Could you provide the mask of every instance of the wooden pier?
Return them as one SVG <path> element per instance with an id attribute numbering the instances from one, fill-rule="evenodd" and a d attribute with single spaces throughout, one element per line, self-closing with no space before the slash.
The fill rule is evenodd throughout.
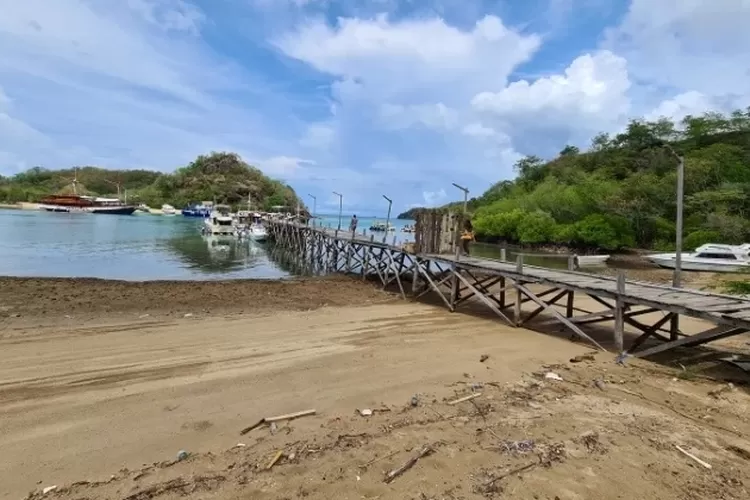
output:
<path id="1" fill-rule="evenodd" d="M 510 326 L 522 326 L 537 318 L 533 326 L 557 324 L 600 349 L 601 345 L 583 330 L 580 326 L 608 322 L 612 323 L 613 344 L 618 351 L 637 357 L 645 357 L 680 347 L 696 346 L 750 331 L 750 301 L 725 295 L 626 280 L 623 273 L 616 278 L 568 270 L 557 270 L 525 265 L 520 255 L 515 262 L 463 256 L 456 251 L 430 252 L 456 248 L 455 233 L 441 235 L 439 220 L 434 222 L 435 232 L 428 234 L 418 228 L 417 243 L 403 247 L 395 245 L 395 239 L 388 242 L 381 236 L 360 234 L 279 221 L 270 221 L 267 226 L 274 245 L 298 261 L 298 267 L 312 273 L 344 273 L 377 280 L 385 287 L 394 286 L 404 298 L 436 294 L 451 312 L 471 301 L 482 304 Z M 680 316 L 702 319 L 712 326 L 699 333 L 685 336 L 678 328 Z M 588 311 L 575 307 L 576 295 L 589 297 L 605 308 L 599 311 Z M 625 345 L 625 324 L 641 333 L 629 345 Z M 662 341 L 654 346 L 638 350 L 649 339 Z M 650 324 L 644 322 L 643 316 L 661 316 Z M 530 311 L 522 309 L 528 302 L 535 308 Z"/>

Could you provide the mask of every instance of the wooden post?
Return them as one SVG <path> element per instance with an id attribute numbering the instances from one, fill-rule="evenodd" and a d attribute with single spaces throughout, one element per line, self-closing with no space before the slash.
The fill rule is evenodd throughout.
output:
<path id="1" fill-rule="evenodd" d="M 418 279 L 419 273 L 418 268 L 419 264 L 417 256 L 413 256 L 412 275 L 412 292 L 415 296 L 418 291 Z"/>
<path id="2" fill-rule="evenodd" d="M 625 291 L 625 275 L 623 271 L 619 271 L 617 277 L 617 294 L 615 306 L 614 344 L 618 352 L 623 352 L 624 342 L 623 338 L 624 334 L 624 302 L 623 298 Z"/>
<path id="3" fill-rule="evenodd" d="M 394 235 L 392 242 L 392 246 L 396 247 L 396 242 L 397 236 Z"/>
<path id="4" fill-rule="evenodd" d="M 566 317 L 570 318 L 573 317 L 573 312 L 575 296 L 575 292 L 571 290 L 567 292 L 566 313 Z M 572 272 L 575 268 L 575 255 L 568 255 L 568 270 Z"/>
<path id="5" fill-rule="evenodd" d="M 500 257 L 501 261 L 506 261 L 507 259 L 506 252 L 506 248 L 504 247 L 502 247 L 500 251 Z"/>
<path id="6" fill-rule="evenodd" d="M 455 305 L 459 298 L 459 280 L 457 275 L 460 271 L 458 267 L 457 263 L 459 259 L 459 248 L 457 245 L 455 252 L 455 260 L 452 266 L 452 268 L 454 275 L 452 278 L 452 284 L 450 306 L 450 311 L 455 311 Z"/>
<path id="7" fill-rule="evenodd" d="M 516 326 L 520 326 L 522 323 L 522 293 L 520 288 L 516 287 L 515 290 L 516 295 L 515 299 L 514 314 L 514 321 Z M 523 254 L 518 254 L 516 260 L 516 273 L 523 275 Z M 520 279 L 516 279 L 516 284 L 522 284 Z"/>
<path id="8" fill-rule="evenodd" d="M 506 306 L 505 301 L 506 303 L 506 281 L 505 277 L 501 277 L 499 282 L 500 290 L 499 302 L 499 306 L 501 310 L 505 308 Z"/>

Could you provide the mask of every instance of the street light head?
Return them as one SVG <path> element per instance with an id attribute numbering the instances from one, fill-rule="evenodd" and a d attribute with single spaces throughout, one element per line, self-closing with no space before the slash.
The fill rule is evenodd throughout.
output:
<path id="1" fill-rule="evenodd" d="M 468 191 L 470 190 L 456 183 L 452 183 L 452 185 L 460 190 L 465 192 L 466 193 L 470 192 Z"/>

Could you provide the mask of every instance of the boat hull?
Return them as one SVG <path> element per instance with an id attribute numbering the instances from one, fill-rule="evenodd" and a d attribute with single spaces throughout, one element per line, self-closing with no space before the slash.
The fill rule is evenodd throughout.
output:
<path id="1" fill-rule="evenodd" d="M 90 212 L 96 214 L 124 215 L 132 215 L 136 211 L 136 207 L 130 206 L 125 206 L 121 207 L 94 207 L 90 209 Z"/>
<path id="2" fill-rule="evenodd" d="M 131 206 L 115 207 L 69 207 L 63 206 L 41 205 L 40 209 L 50 212 L 65 213 L 89 213 L 100 214 L 123 215 L 131 215 L 136 211 L 136 207 Z"/>
<path id="3" fill-rule="evenodd" d="M 588 256 L 577 256 L 578 260 L 578 265 L 581 267 L 601 265 L 604 265 L 610 257 L 609 255 L 590 255 Z"/>
<path id="4" fill-rule="evenodd" d="M 681 270 L 687 271 L 710 272 L 725 273 L 746 272 L 750 271 L 750 265 L 737 262 L 726 261 L 724 262 L 697 262 L 683 257 L 681 264 Z M 660 267 L 668 269 L 672 269 L 676 268 L 674 256 L 666 256 L 657 255 L 648 257 L 649 260 Z"/>
<path id="5" fill-rule="evenodd" d="M 267 238 L 267 232 L 262 228 L 251 228 L 248 233 L 248 237 L 252 240 L 256 242 L 265 242 Z"/>

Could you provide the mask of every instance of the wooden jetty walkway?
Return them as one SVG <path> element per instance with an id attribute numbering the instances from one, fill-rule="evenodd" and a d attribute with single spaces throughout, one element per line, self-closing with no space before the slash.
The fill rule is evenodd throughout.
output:
<path id="1" fill-rule="evenodd" d="M 451 311 L 473 299 L 482 303 L 506 323 L 513 326 L 522 326 L 543 313 L 548 316 L 541 324 L 558 323 L 582 339 L 602 349 L 598 343 L 581 329 L 582 325 L 613 321 L 613 343 L 617 350 L 636 357 L 645 357 L 679 347 L 696 346 L 750 331 L 750 300 L 725 295 L 626 280 L 622 273 L 616 278 L 574 271 L 557 270 L 525 265 L 521 256 L 513 262 L 441 253 L 423 253 L 408 246 L 396 247 L 394 238 L 387 244 L 382 236 L 355 234 L 349 232 L 279 221 L 269 221 L 268 226 L 270 236 L 276 245 L 296 256 L 309 272 L 340 272 L 378 279 L 384 287 L 395 285 L 403 297 L 436 294 Z M 679 316 L 702 319 L 713 326 L 697 334 L 686 335 L 679 331 Z M 584 295 L 604 306 L 602 311 L 588 311 L 575 307 L 575 295 Z M 628 325 L 641 333 L 626 347 L 624 342 L 624 325 Z M 643 323 L 640 317 L 661 312 L 661 317 L 651 324 Z M 638 350 L 647 339 L 658 339 L 662 342 L 652 347 Z M 523 311 L 522 306 L 530 302 L 536 307 L 531 311 Z"/>

